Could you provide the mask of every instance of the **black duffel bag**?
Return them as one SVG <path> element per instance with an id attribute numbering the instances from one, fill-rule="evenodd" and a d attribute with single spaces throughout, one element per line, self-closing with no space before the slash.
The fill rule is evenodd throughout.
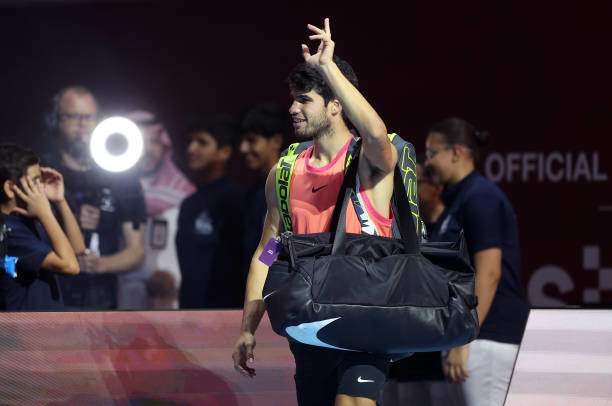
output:
<path id="1" fill-rule="evenodd" d="M 397 169 L 394 177 L 393 210 L 402 239 L 362 234 L 349 234 L 345 232 L 346 210 L 355 187 L 358 166 L 356 157 L 350 166 L 341 189 L 332 220 L 332 232 L 311 234 L 294 234 L 287 232 L 281 234 L 281 248 L 278 259 L 270 267 L 263 291 L 263 297 L 273 330 L 278 334 L 301 343 L 330 348 L 385 354 L 403 354 L 414 352 L 443 350 L 462 345 L 474 340 L 478 333 L 478 322 L 474 292 L 474 274 L 463 238 L 457 242 L 420 244 Z"/>

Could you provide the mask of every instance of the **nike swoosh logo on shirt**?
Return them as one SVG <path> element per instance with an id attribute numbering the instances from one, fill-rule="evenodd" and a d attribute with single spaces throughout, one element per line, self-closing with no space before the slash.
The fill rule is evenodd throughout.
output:
<path id="1" fill-rule="evenodd" d="M 361 383 L 372 382 L 376 382 L 373 380 L 362 379 L 360 375 L 357 380 L 357 382 Z"/>
<path id="2" fill-rule="evenodd" d="M 312 189 L 312 193 L 315 193 L 327 186 L 328 185 L 324 185 L 318 188 L 315 188 L 313 185 Z"/>

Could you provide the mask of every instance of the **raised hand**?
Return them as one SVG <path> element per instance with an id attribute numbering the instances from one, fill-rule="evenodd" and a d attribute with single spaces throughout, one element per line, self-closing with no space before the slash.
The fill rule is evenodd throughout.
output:
<path id="1" fill-rule="evenodd" d="M 64 191 L 65 191 L 63 177 L 59 172 L 51 168 L 47 167 L 41 167 L 42 178 L 44 189 L 45 194 L 49 200 L 54 203 L 58 203 L 63 201 L 65 196 Z"/>
<path id="2" fill-rule="evenodd" d="M 315 34 L 309 36 L 309 40 L 320 40 L 320 41 L 317 51 L 314 55 L 311 54 L 308 46 L 304 44 L 301 45 L 304 59 L 306 63 L 313 65 L 317 67 L 321 67 L 332 62 L 333 62 L 334 48 L 335 45 L 331 38 L 331 34 L 329 18 L 324 18 L 324 29 L 321 29 L 311 24 L 307 25 L 308 29 Z"/>
<path id="3" fill-rule="evenodd" d="M 53 215 L 51 209 L 49 201 L 44 191 L 43 186 L 40 182 L 36 182 L 28 177 L 24 176 L 20 178 L 21 188 L 17 184 L 13 185 L 13 189 L 15 193 L 25 204 L 27 208 L 15 207 L 12 211 L 29 217 L 34 217 L 40 219 L 47 215 Z"/>

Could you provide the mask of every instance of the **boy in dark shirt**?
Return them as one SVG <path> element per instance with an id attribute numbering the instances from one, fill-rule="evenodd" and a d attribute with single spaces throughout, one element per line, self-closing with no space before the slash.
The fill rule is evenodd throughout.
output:
<path id="1" fill-rule="evenodd" d="M 176 245 L 182 280 L 179 295 L 179 307 L 183 309 L 224 308 L 236 308 L 242 305 L 246 276 L 245 271 L 246 265 L 242 247 L 243 229 L 243 211 L 244 199 L 241 191 L 226 175 L 226 168 L 233 151 L 232 146 L 238 135 L 238 128 L 231 118 L 223 116 L 216 116 L 193 123 L 185 133 L 190 140 L 187 150 L 187 164 L 196 176 L 197 191 L 188 197 L 182 202 L 179 215 Z"/>
<path id="2" fill-rule="evenodd" d="M 257 174 L 256 182 L 246 193 L 244 240 L 245 257 L 250 258 L 258 245 L 263 227 L 267 209 L 265 197 L 265 182 L 270 169 L 277 164 L 285 143 L 289 136 L 289 121 L 286 109 L 271 103 L 262 103 L 251 108 L 244 116 L 241 127 L 241 136 L 239 150 L 243 157 L 247 168 Z"/>
<path id="3" fill-rule="evenodd" d="M 38 157 L 31 151 L 12 144 L 0 144 L 0 211 L 5 215 L 4 222 L 8 229 L 6 240 L 6 256 L 15 258 L 15 274 L 4 271 L 0 276 L 0 308 L 4 310 L 18 311 L 31 310 L 61 310 L 63 306 L 62 296 L 57 283 L 55 273 L 75 275 L 79 273 L 79 267 L 75 252 L 82 253 L 85 247 L 78 225 L 64 197 L 64 187 L 62 174 L 50 168 L 40 167 Z M 52 203 L 64 226 L 64 232 L 54 214 L 51 204 Z"/>

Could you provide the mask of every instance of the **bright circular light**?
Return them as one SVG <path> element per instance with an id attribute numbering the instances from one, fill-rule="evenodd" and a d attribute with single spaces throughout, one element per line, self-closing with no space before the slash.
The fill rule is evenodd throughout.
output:
<path id="1" fill-rule="evenodd" d="M 141 156 L 143 151 L 143 139 L 142 134 L 138 127 L 129 119 L 122 117 L 111 117 L 99 123 L 92 133 L 90 143 L 90 154 L 97 165 L 106 170 L 112 172 L 120 172 L 128 170 L 137 163 Z M 127 147 L 124 153 L 117 155 L 113 155 L 107 150 L 106 143 L 109 137 L 114 134 L 118 134 L 124 136 L 127 143 Z"/>

